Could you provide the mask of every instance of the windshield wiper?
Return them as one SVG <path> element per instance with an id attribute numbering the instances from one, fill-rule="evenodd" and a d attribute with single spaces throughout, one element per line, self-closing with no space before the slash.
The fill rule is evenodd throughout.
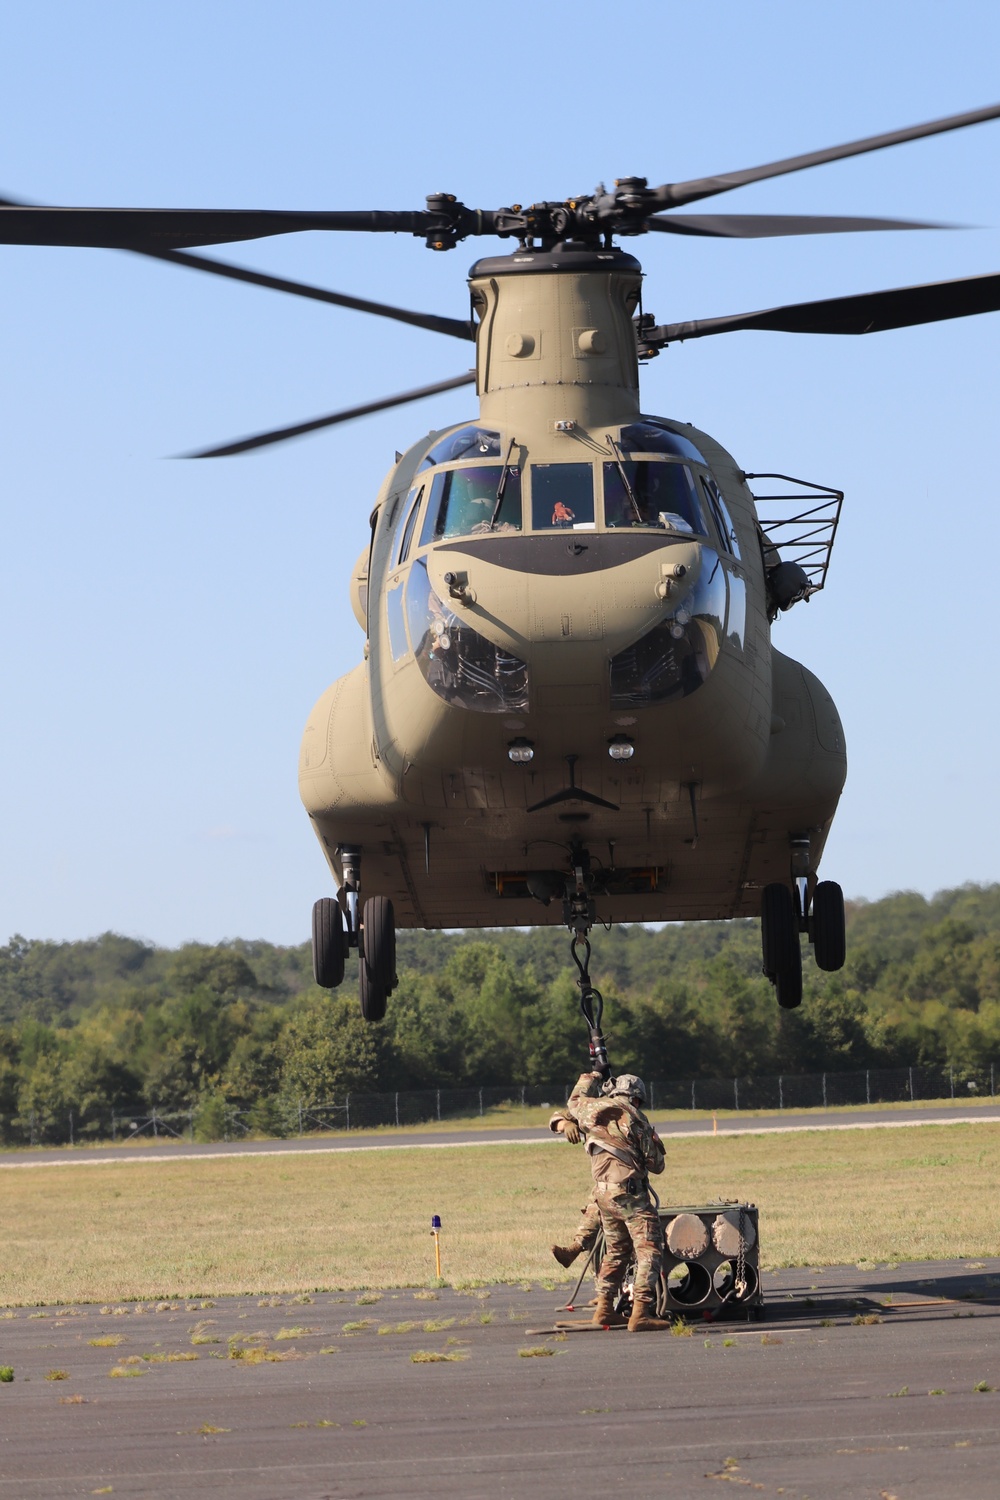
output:
<path id="1" fill-rule="evenodd" d="M 642 514 L 626 472 L 619 447 L 617 443 L 610 434 L 606 434 L 606 441 L 611 449 L 622 483 L 638 524 L 645 524 Z"/>
<path id="2" fill-rule="evenodd" d="M 503 500 L 508 476 L 511 466 L 511 456 L 516 444 L 516 439 L 512 437 L 510 441 L 502 469 L 496 493 L 496 503 L 489 524 L 490 531 L 495 528 Z"/>

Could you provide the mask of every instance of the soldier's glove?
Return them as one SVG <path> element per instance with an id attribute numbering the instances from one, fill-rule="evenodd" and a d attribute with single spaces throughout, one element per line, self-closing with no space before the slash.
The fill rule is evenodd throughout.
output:
<path id="1" fill-rule="evenodd" d="M 576 1121 L 567 1119 L 563 1125 L 563 1133 L 567 1141 L 571 1144 L 579 1144 L 582 1138 L 580 1128 Z"/>

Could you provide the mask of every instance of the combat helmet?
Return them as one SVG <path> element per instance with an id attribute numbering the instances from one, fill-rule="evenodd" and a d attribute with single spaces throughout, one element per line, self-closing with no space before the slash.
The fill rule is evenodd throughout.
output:
<path id="1" fill-rule="evenodd" d="M 624 1095 L 641 1104 L 645 1104 L 647 1099 L 646 1087 L 642 1079 L 633 1074 L 625 1073 L 614 1079 L 607 1090 L 609 1096 L 619 1096 Z"/>

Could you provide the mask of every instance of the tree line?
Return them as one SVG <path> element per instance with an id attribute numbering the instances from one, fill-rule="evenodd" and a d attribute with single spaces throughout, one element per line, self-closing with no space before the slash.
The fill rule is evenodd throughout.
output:
<path id="1" fill-rule="evenodd" d="M 567 933 L 557 928 L 466 933 L 401 932 L 398 953 L 399 984 L 385 1021 L 372 1027 L 359 1018 L 354 959 L 341 992 L 324 992 L 312 983 L 309 948 L 241 940 L 169 950 L 111 933 L 81 943 L 14 938 L 0 950 L 0 1132 L 19 1140 L 30 1117 L 42 1139 L 48 1123 L 74 1112 L 78 1134 L 105 1130 L 112 1109 L 239 1105 L 261 1129 L 270 1129 L 291 1101 L 331 1102 L 349 1092 L 557 1082 L 574 1078 L 587 1054 Z M 759 924 L 749 921 L 619 928 L 595 935 L 592 973 L 606 1000 L 605 1029 L 614 1065 L 652 1078 L 671 1079 L 950 1064 L 961 1079 L 1000 1060 L 1000 885 L 968 885 L 927 899 L 913 892 L 848 905 L 848 963 L 839 974 L 823 974 L 806 958 L 803 1007 L 782 1013 L 760 971 Z"/>

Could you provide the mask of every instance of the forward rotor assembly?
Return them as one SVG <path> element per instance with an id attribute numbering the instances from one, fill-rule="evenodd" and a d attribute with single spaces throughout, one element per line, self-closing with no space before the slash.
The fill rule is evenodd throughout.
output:
<path id="1" fill-rule="evenodd" d="M 651 187 L 643 177 L 621 178 L 613 187 L 561 201 L 490 209 L 469 208 L 451 194 L 433 193 L 422 210 L 331 211 L 122 209 L 37 206 L 0 198 L 0 244 L 99 247 L 129 251 L 205 272 L 376 315 L 464 340 L 475 340 L 473 322 L 414 311 L 350 296 L 187 253 L 190 248 L 310 231 L 408 234 L 420 238 L 434 251 L 450 250 L 468 238 L 490 236 L 515 240 L 525 250 L 612 248 L 613 238 L 658 233 L 745 239 L 816 234 L 951 227 L 922 221 L 834 216 L 679 214 L 676 209 L 753 183 L 999 118 L 1000 104 L 739 171 Z M 751 328 L 788 332 L 859 334 L 1000 310 L 1000 273 L 943 282 L 664 325 L 640 317 L 636 330 L 640 355 L 649 356 L 670 342 Z M 465 375 L 187 456 L 223 456 L 267 445 L 472 382 L 474 375 Z"/>

